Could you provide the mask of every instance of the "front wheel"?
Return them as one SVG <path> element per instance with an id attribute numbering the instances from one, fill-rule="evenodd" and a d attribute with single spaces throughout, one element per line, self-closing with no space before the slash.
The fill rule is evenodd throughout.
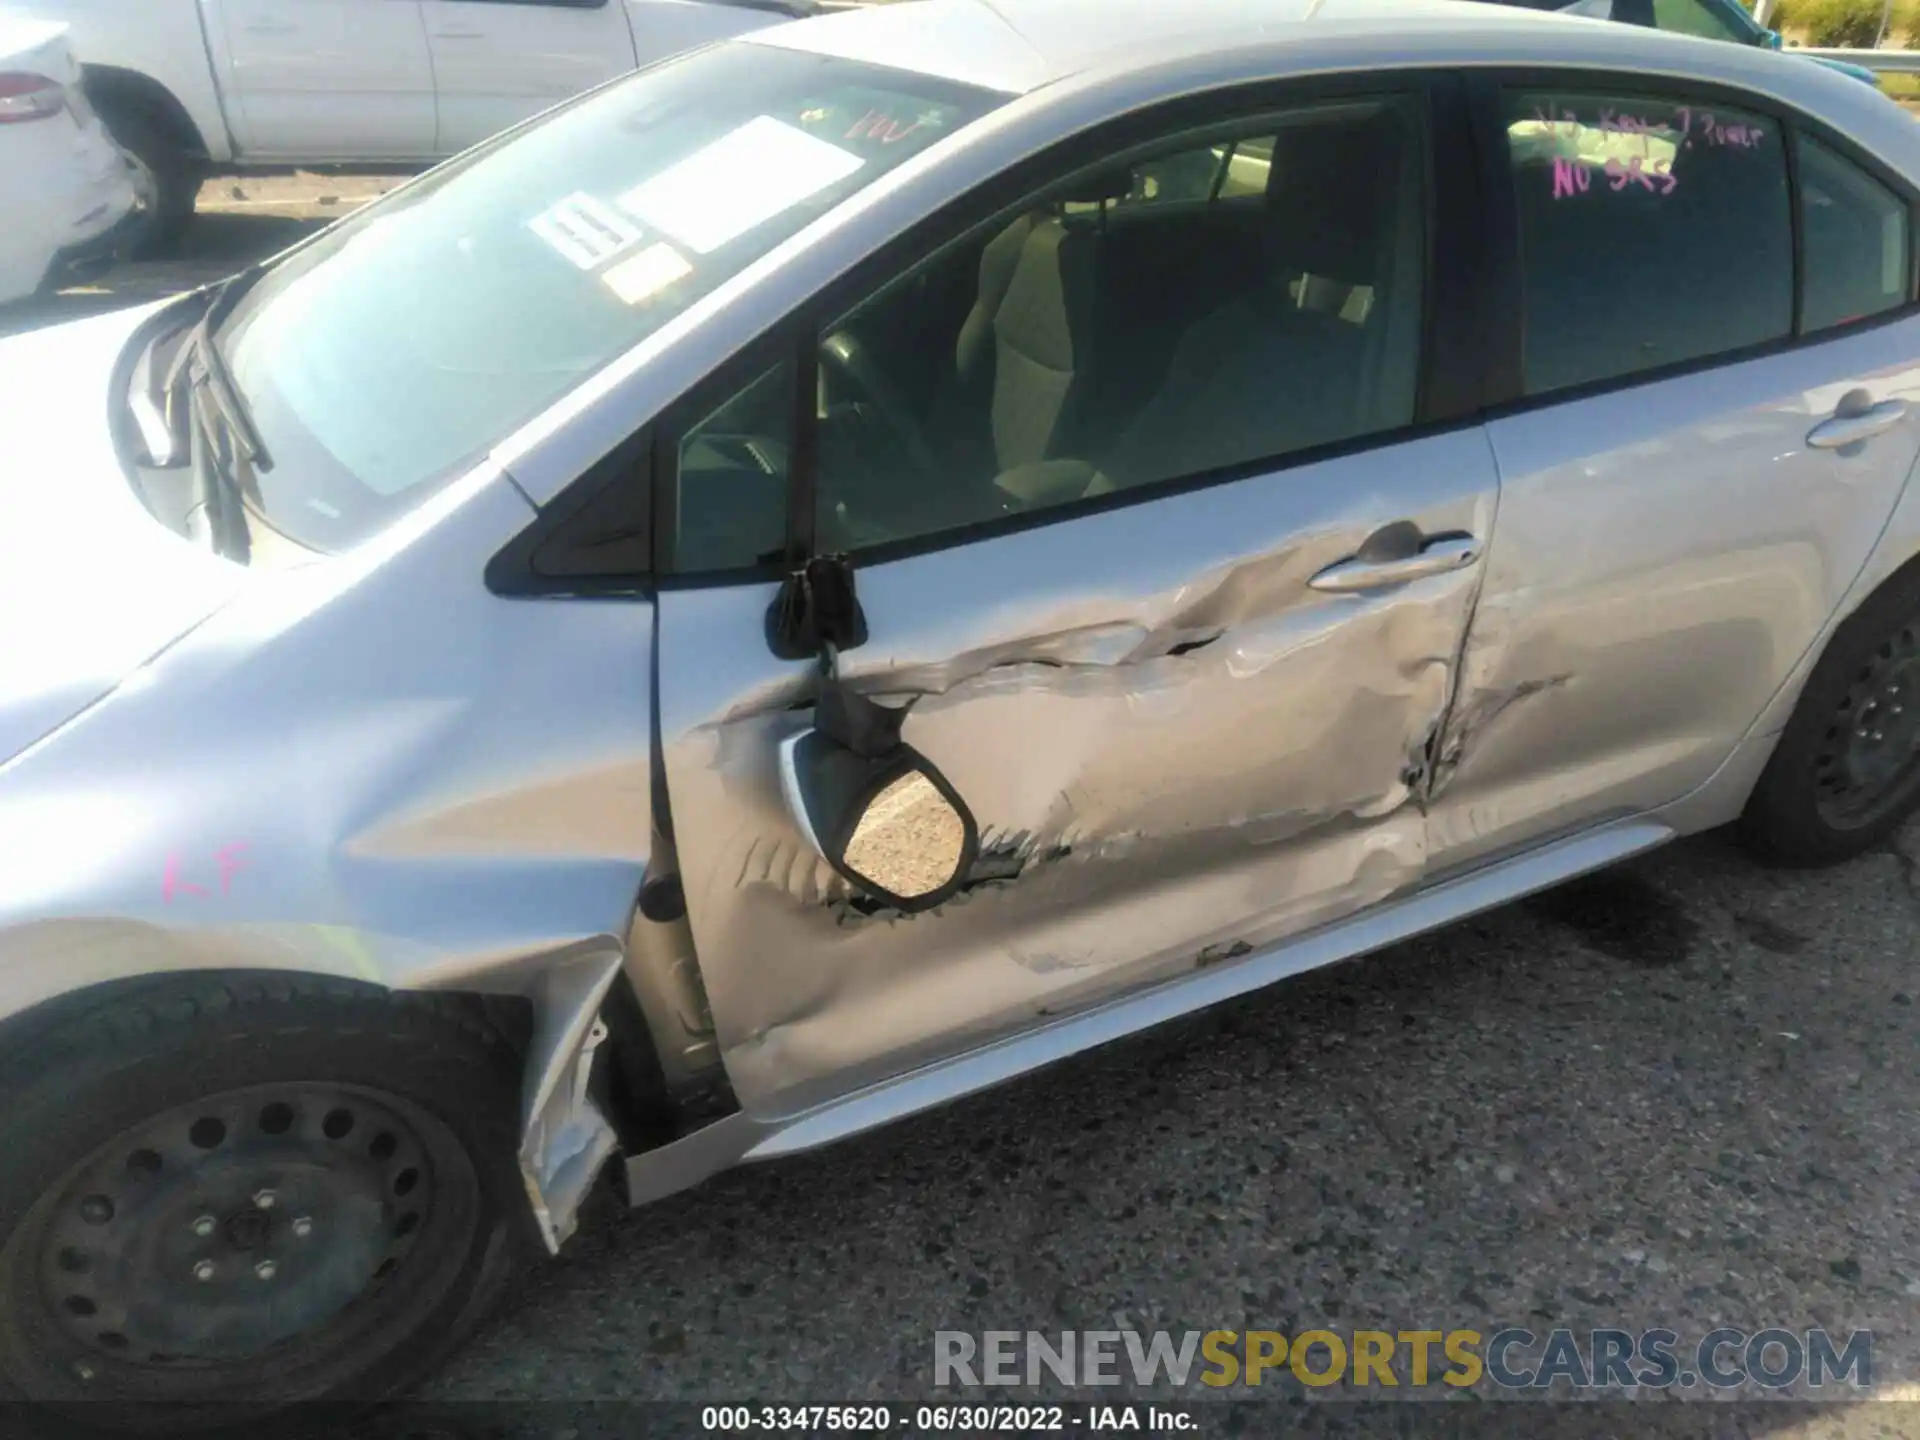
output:
<path id="1" fill-rule="evenodd" d="M 8 1050 L 0 1076 L 0 1398 L 41 1402 L 74 1426 L 145 1432 L 240 1425 L 256 1434 L 271 1410 L 300 1401 L 375 1402 L 412 1384 L 481 1317 L 525 1249 L 524 1196 L 515 1164 L 517 1066 L 509 1045 L 460 1003 L 325 981 L 211 975 L 154 982 L 90 1008 L 71 1008 Z"/>

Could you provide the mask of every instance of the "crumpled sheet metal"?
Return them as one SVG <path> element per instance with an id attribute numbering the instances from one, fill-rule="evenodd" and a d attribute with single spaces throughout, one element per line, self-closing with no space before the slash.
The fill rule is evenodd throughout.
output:
<path id="1" fill-rule="evenodd" d="M 563 1239 L 591 1172 L 614 1147 L 611 1127 L 579 1086 L 597 1003 L 618 970 L 651 839 L 650 608 L 644 601 L 573 605 L 505 600 L 486 591 L 476 559 L 493 553 L 528 522 L 526 502 L 499 477 L 451 493 L 443 518 L 378 568 L 352 559 L 252 579 L 243 596 L 51 739 L 0 767 L 0 1017 L 89 985 L 164 971 L 226 968 L 327 974 L 396 989 L 445 989 L 527 997 L 536 1027 L 524 1078 L 522 1173 L 549 1245 Z"/>
<path id="2" fill-rule="evenodd" d="M 1290 527 L 1283 510 L 1246 493 L 1247 523 L 1226 517 L 1236 486 L 1185 500 L 1219 510 L 1190 540 L 1160 527 L 1126 587 L 1115 585 L 1110 553 L 1137 540 L 1088 530 L 1156 532 L 1141 509 L 982 545 L 969 567 L 945 552 L 861 574 L 861 595 L 875 636 L 841 661 L 850 681 L 884 700 L 913 703 L 904 738 L 940 766 L 975 812 L 984 835 L 976 882 L 938 910 L 912 917 L 868 910 L 793 832 L 769 760 L 779 739 L 807 723 L 805 670 L 764 667 L 699 720 L 679 658 L 741 622 L 762 599 L 706 597 L 681 617 L 663 600 L 663 718 L 683 877 L 719 1038 L 736 1094 L 753 1114 L 780 1115 L 1054 1015 L 1340 918 L 1417 883 L 1424 870 L 1426 759 L 1451 698 L 1452 676 L 1479 577 L 1472 568 L 1365 595 L 1322 595 L 1305 582 L 1389 520 L 1358 500 L 1350 513 Z M 1493 516 L 1490 493 L 1449 494 L 1440 479 L 1427 526 L 1485 534 Z M 1484 476 L 1487 453 L 1478 437 L 1445 437 L 1479 463 L 1434 459 L 1430 476 Z M 1039 539 L 1050 548 L 996 563 L 988 552 Z M 1002 604 L 979 601 L 990 576 Z M 1100 584 L 1076 581 L 1080 560 Z"/>

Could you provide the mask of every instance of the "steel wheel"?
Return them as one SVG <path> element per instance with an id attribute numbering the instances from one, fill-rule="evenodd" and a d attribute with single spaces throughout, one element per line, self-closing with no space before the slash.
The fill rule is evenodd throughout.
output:
<path id="1" fill-rule="evenodd" d="M 1815 755 L 1815 782 L 1820 817 L 1837 831 L 1869 827 L 1907 804 L 1920 780 L 1920 636 L 1915 635 L 1920 621 L 1911 621 L 1892 632 L 1858 671 L 1836 709 Z"/>
<path id="2" fill-rule="evenodd" d="M 481 1215 L 478 1177 L 448 1126 L 412 1102 L 365 1087 L 311 1083 L 255 1086 L 168 1109 L 95 1150 L 40 1199 L 13 1246 L 7 1281 L 34 1293 L 17 1296 L 13 1313 L 30 1315 L 23 1336 L 50 1389 L 105 1399 L 195 1402 L 265 1388 L 298 1395 L 301 1375 L 351 1365 L 354 1352 L 379 1353 L 446 1297 L 466 1266 Z"/>

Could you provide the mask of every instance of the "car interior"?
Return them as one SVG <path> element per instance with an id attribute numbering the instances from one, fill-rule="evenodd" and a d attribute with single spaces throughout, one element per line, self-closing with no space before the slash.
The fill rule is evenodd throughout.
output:
<path id="1" fill-rule="evenodd" d="M 820 545 L 845 550 L 925 535 L 1119 489 L 1221 470 L 1407 423 L 1413 415 L 1423 261 L 1422 176 L 1418 122 L 1398 100 L 1322 107 L 1267 121 L 1255 135 L 1204 142 L 1081 174 L 939 251 L 824 330 L 819 425 Z M 778 552 L 784 532 L 791 381 L 778 372 L 763 377 L 692 430 L 682 445 L 676 569 L 735 569 Z"/>
<path id="2" fill-rule="evenodd" d="M 1740 348 L 1786 335 L 1791 328 L 1792 276 L 1790 201 L 1780 135 L 1769 120 L 1619 98 L 1516 95 L 1510 98 L 1514 184 L 1526 305 L 1524 367 L 1527 390 L 1540 393 Z M 1656 128 L 1648 135 L 1626 128 L 1641 122 Z M 1555 117 L 1543 136 L 1538 115 Z M 1625 172 L 1638 163 L 1643 179 Z"/>

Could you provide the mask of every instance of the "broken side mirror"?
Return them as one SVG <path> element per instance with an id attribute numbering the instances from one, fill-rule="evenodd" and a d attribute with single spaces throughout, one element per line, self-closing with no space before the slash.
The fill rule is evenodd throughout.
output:
<path id="1" fill-rule="evenodd" d="M 906 710 L 886 707 L 845 687 L 838 674 L 838 650 L 865 641 L 866 627 L 854 589 L 852 568 L 842 556 L 816 557 L 791 573 L 768 614 L 768 637 L 775 654 L 788 658 L 815 654 L 821 665 L 814 726 L 783 741 L 779 753 L 779 775 L 786 806 L 799 831 L 838 873 L 871 898 L 908 913 L 929 909 L 950 898 L 971 870 L 978 855 L 977 825 L 964 802 L 935 766 L 900 739 Z"/>
<path id="2" fill-rule="evenodd" d="M 950 898 L 971 870 L 979 851 L 976 823 L 962 800 L 935 766 L 903 742 L 880 756 L 862 756 L 815 728 L 786 739 L 780 748 L 779 771 L 788 810 L 803 833 L 841 876 L 872 898 L 908 914 L 929 909 Z"/>

